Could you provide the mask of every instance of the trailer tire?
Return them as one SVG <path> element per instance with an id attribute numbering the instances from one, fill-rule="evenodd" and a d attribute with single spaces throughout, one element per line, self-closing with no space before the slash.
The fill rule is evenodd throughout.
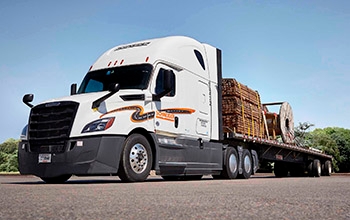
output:
<path id="1" fill-rule="evenodd" d="M 327 176 L 331 176 L 332 170 L 332 166 L 331 161 L 327 160 L 324 165 L 324 175 Z"/>
<path id="2" fill-rule="evenodd" d="M 245 179 L 249 179 L 252 173 L 252 158 L 251 154 L 248 149 L 243 149 L 242 156 L 242 162 L 241 160 L 242 166 L 242 173 L 240 174 L 239 175 L 240 178 Z"/>
<path id="3" fill-rule="evenodd" d="M 313 161 L 309 161 L 307 168 L 308 174 L 309 177 L 313 177 Z"/>
<path id="4" fill-rule="evenodd" d="M 119 178 L 124 182 L 137 182 L 144 181 L 149 176 L 152 164 L 152 151 L 149 143 L 147 139 L 143 135 L 135 133 L 131 135 L 125 140 L 120 162 L 118 174 Z"/>
<path id="5" fill-rule="evenodd" d="M 47 177 L 49 178 L 44 177 L 40 177 L 45 183 L 52 184 L 60 184 L 65 182 L 73 175 L 68 174 L 67 175 L 63 175 L 55 177 Z"/>
<path id="6" fill-rule="evenodd" d="M 319 160 L 317 159 L 316 158 L 313 162 L 313 167 L 312 165 L 313 172 L 313 176 L 318 177 L 322 176 L 321 175 L 321 170 L 322 172 L 321 165 L 321 164 Z"/>

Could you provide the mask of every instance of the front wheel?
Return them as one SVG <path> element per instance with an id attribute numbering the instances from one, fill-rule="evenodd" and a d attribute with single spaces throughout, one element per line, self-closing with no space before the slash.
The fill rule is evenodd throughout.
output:
<path id="1" fill-rule="evenodd" d="M 132 134 L 125 140 L 120 163 L 118 175 L 121 180 L 125 182 L 137 182 L 146 180 L 150 172 L 152 164 L 152 151 L 149 143 L 147 139 L 143 135 L 137 134 Z"/>

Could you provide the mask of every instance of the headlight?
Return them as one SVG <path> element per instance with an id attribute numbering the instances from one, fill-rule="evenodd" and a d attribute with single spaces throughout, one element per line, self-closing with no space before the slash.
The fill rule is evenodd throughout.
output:
<path id="1" fill-rule="evenodd" d="M 28 125 L 26 125 L 22 130 L 20 137 L 20 140 L 27 140 L 27 135 Z"/>
<path id="2" fill-rule="evenodd" d="M 83 129 L 81 133 L 92 132 L 98 131 L 102 131 L 106 130 L 112 126 L 115 118 L 113 117 L 109 118 L 105 118 L 94 121 L 86 125 Z"/>

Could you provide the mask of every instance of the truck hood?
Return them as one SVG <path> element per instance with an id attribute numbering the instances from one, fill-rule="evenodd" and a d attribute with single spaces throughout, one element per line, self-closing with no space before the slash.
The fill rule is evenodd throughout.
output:
<path id="1" fill-rule="evenodd" d="M 146 100 L 152 100 L 152 95 L 149 91 L 145 90 L 120 90 L 115 94 L 110 97 L 101 103 L 98 109 L 92 109 L 92 103 L 96 100 L 100 98 L 109 93 L 108 91 L 91 93 L 82 94 L 78 94 L 70 96 L 52 99 L 46 101 L 39 104 L 44 104 L 56 102 L 62 102 L 69 101 L 79 103 L 79 105 L 72 128 L 70 137 L 73 137 L 89 135 L 96 135 L 101 134 L 100 132 L 86 133 L 81 133 L 82 130 L 87 124 L 105 117 L 114 117 L 111 113 L 106 116 L 106 113 L 118 108 L 128 106 L 135 105 L 140 106 L 144 106 Z"/>

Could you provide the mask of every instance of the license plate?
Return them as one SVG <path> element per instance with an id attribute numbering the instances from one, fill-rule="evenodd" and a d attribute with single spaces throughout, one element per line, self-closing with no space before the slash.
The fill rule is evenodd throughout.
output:
<path id="1" fill-rule="evenodd" d="M 51 154 L 39 154 L 38 162 L 41 163 L 51 163 Z"/>

